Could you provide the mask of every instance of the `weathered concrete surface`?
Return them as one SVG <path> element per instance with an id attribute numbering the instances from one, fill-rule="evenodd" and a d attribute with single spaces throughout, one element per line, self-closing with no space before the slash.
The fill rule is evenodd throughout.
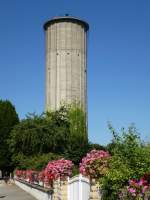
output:
<path id="1" fill-rule="evenodd" d="M 46 32 L 46 110 L 55 110 L 59 109 L 61 104 L 65 103 L 80 102 L 86 112 L 87 102 L 87 59 L 87 28 L 81 20 L 79 23 L 69 17 L 62 18 L 60 17 L 53 22 L 47 25 Z"/>
<path id="2" fill-rule="evenodd" d="M 36 200 L 35 198 L 31 196 L 27 193 L 22 190 L 14 184 L 9 185 L 3 184 L 5 183 L 0 183 L 0 199 L 7 200 Z"/>

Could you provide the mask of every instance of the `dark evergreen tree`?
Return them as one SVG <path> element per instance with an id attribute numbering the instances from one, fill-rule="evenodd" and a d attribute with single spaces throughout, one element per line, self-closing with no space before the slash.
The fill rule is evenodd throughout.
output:
<path id="1" fill-rule="evenodd" d="M 18 115 L 17 114 L 15 108 L 10 101 L 6 100 L 5 101 L 1 100 L 0 101 L 0 168 L 3 172 L 7 171 L 11 171 L 11 159 L 10 161 L 11 156 L 9 151 L 8 150 L 8 140 L 10 136 L 10 133 L 13 128 L 19 121 Z"/>

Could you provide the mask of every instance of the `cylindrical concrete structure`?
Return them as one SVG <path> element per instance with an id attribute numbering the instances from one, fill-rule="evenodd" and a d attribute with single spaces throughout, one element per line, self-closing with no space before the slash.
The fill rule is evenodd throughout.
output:
<path id="1" fill-rule="evenodd" d="M 66 103 L 78 102 L 82 105 L 84 110 L 86 111 L 87 103 L 87 32 L 90 26 L 86 22 L 76 18 L 68 16 L 63 17 L 56 17 L 49 21 L 44 24 L 44 28 L 46 33 L 46 110 L 58 110 L 61 104 Z"/>

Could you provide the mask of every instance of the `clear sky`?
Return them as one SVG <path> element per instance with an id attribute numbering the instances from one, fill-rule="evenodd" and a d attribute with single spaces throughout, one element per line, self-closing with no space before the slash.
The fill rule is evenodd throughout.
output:
<path id="1" fill-rule="evenodd" d="M 111 121 L 114 127 L 118 130 L 123 126 L 127 127 L 130 123 L 134 123 L 141 134 L 142 138 L 146 140 L 150 139 L 150 43 L 150 0 L 52 0 L 0 0 L 0 99 L 9 99 L 15 106 L 20 118 L 24 118 L 28 112 L 33 112 L 40 113 L 44 110 L 45 94 L 45 47 L 44 32 L 42 26 L 45 21 L 55 16 L 60 16 L 67 13 L 85 20 L 90 24 L 90 29 L 88 37 L 88 95 L 89 137 L 92 142 L 97 142 L 101 144 L 106 144 L 111 140 L 111 135 L 107 127 L 107 122 Z"/>

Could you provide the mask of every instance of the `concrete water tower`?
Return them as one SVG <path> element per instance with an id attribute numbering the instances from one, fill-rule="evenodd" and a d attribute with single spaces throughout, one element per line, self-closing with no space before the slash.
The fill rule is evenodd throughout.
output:
<path id="1" fill-rule="evenodd" d="M 71 17 L 67 15 L 63 17 L 56 17 L 48 21 L 44 25 L 46 36 L 46 110 L 56 110 L 60 108 L 61 103 L 70 103 L 75 101 L 79 102 L 85 111 L 86 113 L 87 107 L 87 32 L 89 28 L 88 23 L 77 18 Z"/>

